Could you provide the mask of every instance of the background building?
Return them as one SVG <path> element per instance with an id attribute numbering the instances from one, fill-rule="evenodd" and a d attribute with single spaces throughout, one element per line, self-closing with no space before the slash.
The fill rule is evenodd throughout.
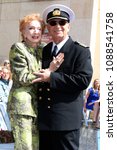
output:
<path id="1" fill-rule="evenodd" d="M 75 40 L 82 44 L 90 47 L 92 56 L 92 62 L 94 70 L 94 73 L 93 78 L 99 78 L 100 71 L 99 54 L 100 56 L 99 49 L 99 0 L 0 0 L 0 64 L 2 63 L 4 59 L 8 59 L 9 52 L 11 45 L 15 42 L 20 41 L 19 24 L 19 20 L 24 16 L 30 13 L 36 12 L 42 14 L 44 8 L 51 4 L 60 3 L 60 4 L 64 4 L 68 6 L 72 9 L 74 10 L 76 17 L 75 21 L 71 24 L 71 29 L 70 34 L 73 38 Z"/>

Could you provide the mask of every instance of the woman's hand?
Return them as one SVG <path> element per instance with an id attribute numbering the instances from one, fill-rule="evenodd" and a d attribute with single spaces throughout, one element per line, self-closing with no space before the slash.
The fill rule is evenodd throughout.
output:
<path id="1" fill-rule="evenodd" d="M 35 75 L 38 77 L 32 81 L 32 83 L 39 82 L 49 82 L 50 80 L 50 73 L 51 73 L 49 69 L 42 69 L 38 72 L 34 72 L 34 76 Z"/>

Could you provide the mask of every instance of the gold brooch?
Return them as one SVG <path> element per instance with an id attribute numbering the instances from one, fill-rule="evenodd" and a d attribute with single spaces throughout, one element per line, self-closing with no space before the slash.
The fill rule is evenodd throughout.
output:
<path id="1" fill-rule="evenodd" d="M 61 14 L 60 10 L 54 10 L 53 12 L 53 16 L 60 16 L 60 12 Z"/>

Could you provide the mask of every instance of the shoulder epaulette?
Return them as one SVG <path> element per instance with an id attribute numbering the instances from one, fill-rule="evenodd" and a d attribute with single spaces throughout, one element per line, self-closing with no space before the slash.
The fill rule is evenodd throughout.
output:
<path id="1" fill-rule="evenodd" d="M 76 41 L 74 43 L 79 45 L 80 46 L 85 48 L 89 48 L 89 47 L 82 43 L 80 43 Z"/>

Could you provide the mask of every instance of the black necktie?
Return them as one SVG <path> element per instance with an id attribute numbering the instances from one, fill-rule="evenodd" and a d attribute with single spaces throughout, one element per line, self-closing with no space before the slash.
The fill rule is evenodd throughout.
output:
<path id="1" fill-rule="evenodd" d="M 52 54 L 52 56 L 56 57 L 54 56 L 56 56 L 57 46 L 55 44 Z"/>

